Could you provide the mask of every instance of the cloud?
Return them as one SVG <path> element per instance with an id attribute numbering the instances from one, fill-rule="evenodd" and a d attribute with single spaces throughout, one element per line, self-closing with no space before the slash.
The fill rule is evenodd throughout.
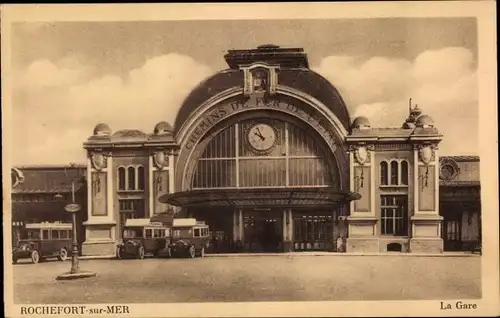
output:
<path id="1" fill-rule="evenodd" d="M 157 122 L 165 120 L 173 124 L 178 110 L 187 94 L 201 81 L 214 72 L 209 67 L 199 63 L 188 56 L 177 54 L 167 54 L 147 60 L 142 66 L 129 72 L 123 77 L 112 74 L 93 78 L 94 70 L 89 66 L 80 64 L 71 57 L 54 63 L 47 60 L 34 61 L 31 65 L 15 74 L 15 87 L 13 103 L 13 141 L 15 145 L 23 145 L 13 149 L 13 164 L 81 162 L 85 160 L 82 144 L 92 133 L 93 127 L 99 122 L 105 122 L 115 131 L 127 128 L 139 129 L 150 133 Z"/>
<path id="2" fill-rule="evenodd" d="M 81 144 L 91 135 L 94 126 L 99 122 L 106 122 L 114 131 L 131 127 L 150 133 L 157 122 L 164 120 L 173 124 L 182 101 L 199 82 L 212 74 L 214 70 L 188 56 L 173 53 L 152 58 L 139 67 L 122 76 L 115 74 L 97 76 L 95 67 L 80 63 L 78 59 L 70 56 L 58 61 L 38 60 L 13 74 L 14 85 L 12 129 L 12 141 L 15 146 L 12 154 L 13 164 L 84 162 L 86 157 Z M 441 154 L 473 154 L 478 152 L 478 111 L 477 78 L 473 56 L 467 49 L 454 47 L 435 51 L 425 51 L 413 60 L 378 57 L 367 59 L 350 56 L 331 56 L 324 58 L 315 70 L 332 82 L 339 90 L 348 105 L 352 116 L 364 115 L 370 118 L 372 125 L 382 127 L 391 126 L 400 127 L 407 115 L 408 98 L 412 97 L 428 115 L 434 119 L 438 128 L 445 136 L 441 146 Z"/>
<path id="3" fill-rule="evenodd" d="M 68 86 L 72 85 L 83 79 L 87 73 L 88 68 L 73 62 L 69 58 L 53 63 L 47 59 L 34 61 L 25 69 L 15 74 L 14 86 L 16 90 L 20 89 L 30 93 L 33 93 L 44 89 Z"/>
<path id="4" fill-rule="evenodd" d="M 450 47 L 439 50 L 425 51 L 412 60 L 375 57 L 368 59 L 358 59 L 354 57 L 332 56 L 325 58 L 315 70 L 334 84 L 339 90 L 348 105 L 352 117 L 363 115 L 369 118 L 373 126 L 384 127 L 400 127 L 408 114 L 408 99 L 413 97 L 413 102 L 419 104 L 423 111 L 434 119 L 437 127 L 444 135 L 440 147 L 442 155 L 478 154 L 478 100 L 476 68 L 472 54 L 468 49 L 457 47 Z"/>

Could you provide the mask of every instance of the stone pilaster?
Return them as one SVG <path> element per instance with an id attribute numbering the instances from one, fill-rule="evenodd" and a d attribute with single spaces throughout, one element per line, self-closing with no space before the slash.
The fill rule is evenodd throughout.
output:
<path id="1" fill-rule="evenodd" d="M 443 240 L 441 234 L 441 230 L 442 216 L 439 215 L 439 163 L 437 151 L 437 146 L 434 144 L 417 144 L 414 150 L 415 178 L 415 194 L 414 213 L 411 219 L 411 229 L 410 252 L 415 253 L 441 253 L 443 250 Z"/>
<path id="2" fill-rule="evenodd" d="M 84 223 L 86 234 L 86 239 L 82 246 L 82 253 L 84 256 L 91 255 L 111 255 L 115 253 L 116 243 L 116 215 L 113 206 L 113 184 L 113 168 L 111 155 L 97 151 L 90 153 L 87 164 L 88 219 Z"/>
<path id="3" fill-rule="evenodd" d="M 347 218 L 348 234 L 346 245 L 346 252 L 378 252 L 379 248 L 379 240 L 376 232 L 377 218 L 375 212 L 375 205 L 374 201 L 375 187 L 374 177 L 375 173 L 374 168 L 375 155 L 373 146 L 363 144 L 351 146 L 349 151 L 350 173 L 350 190 L 361 195 L 361 199 L 350 202 L 350 214 Z"/>

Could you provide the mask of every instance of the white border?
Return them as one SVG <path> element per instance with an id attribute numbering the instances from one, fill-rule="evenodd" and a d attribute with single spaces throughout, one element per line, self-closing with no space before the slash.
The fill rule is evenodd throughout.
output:
<path id="1" fill-rule="evenodd" d="M 249 3 L 213 4 L 149 4 L 91 5 L 87 4 L 71 5 L 3 5 L 1 13 L 2 47 L 2 86 L 3 154 L 9 154 L 12 146 L 8 131 L 11 110 L 6 105 L 11 105 L 9 66 L 10 51 L 8 46 L 10 38 L 10 23 L 17 21 L 126 21 L 149 20 L 282 19 L 369 18 L 378 17 L 478 17 L 478 41 L 479 55 L 478 76 L 479 80 L 480 126 L 481 190 L 483 218 L 482 290 L 483 300 L 474 301 L 480 309 L 473 311 L 439 311 L 439 300 L 424 301 L 328 302 L 252 303 L 158 304 L 135 304 L 131 306 L 133 314 L 124 316 L 154 317 L 160 312 L 165 316 L 229 316 L 233 317 L 248 316 L 360 316 L 423 316 L 428 315 L 451 316 L 499 315 L 498 265 L 498 173 L 497 142 L 496 138 L 497 122 L 492 119 L 497 117 L 496 54 L 495 31 L 496 21 L 494 1 L 430 2 L 417 2 L 326 3 L 271 3 L 253 4 Z M 12 271 L 9 252 L 4 258 L 6 316 L 13 317 L 19 315 L 19 306 L 12 306 L 13 296 Z M 10 157 L 3 156 L 4 211 L 11 211 L 10 192 Z M 4 252 L 10 249 L 10 226 L 4 230 Z M 4 224 L 11 224 L 11 213 L 4 213 Z"/>

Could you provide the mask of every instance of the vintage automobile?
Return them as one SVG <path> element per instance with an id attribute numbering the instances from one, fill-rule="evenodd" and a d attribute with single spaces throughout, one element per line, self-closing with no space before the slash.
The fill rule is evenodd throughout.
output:
<path id="1" fill-rule="evenodd" d="M 159 222 L 153 222 L 149 219 L 143 218 L 126 220 L 123 230 L 123 241 L 117 245 L 116 252 L 116 256 L 118 259 L 131 258 L 137 258 L 142 259 L 148 254 L 156 257 L 163 256 L 171 257 L 170 244 L 170 228 Z"/>
<path id="2" fill-rule="evenodd" d="M 13 263 L 17 263 L 18 259 L 24 259 L 29 258 L 35 264 L 49 258 L 57 258 L 62 261 L 66 260 L 71 251 L 72 237 L 72 225 L 68 223 L 54 223 L 45 222 L 41 223 L 36 223 L 26 224 L 24 229 L 21 230 L 20 237 L 17 244 L 13 247 L 12 255 Z"/>
<path id="3" fill-rule="evenodd" d="M 209 246 L 210 238 L 209 227 L 202 221 L 198 221 L 193 218 L 179 218 L 173 220 L 172 229 L 172 240 L 171 251 L 173 257 L 184 257 L 195 258 L 196 256 L 203 257 L 205 256 L 205 249 Z"/>

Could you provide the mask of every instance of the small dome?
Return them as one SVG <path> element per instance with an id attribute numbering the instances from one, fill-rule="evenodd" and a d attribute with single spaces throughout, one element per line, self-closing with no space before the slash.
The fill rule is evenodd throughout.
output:
<path id="1" fill-rule="evenodd" d="M 168 133 L 172 133 L 173 131 L 173 130 L 172 126 L 168 123 L 164 121 L 160 121 L 162 122 L 157 123 L 154 129 L 154 134 L 157 135 L 162 135 Z"/>
<path id="2" fill-rule="evenodd" d="M 405 129 L 414 129 L 416 127 L 414 122 L 410 121 L 406 121 L 403 125 L 402 128 Z"/>
<path id="3" fill-rule="evenodd" d="M 434 122 L 431 117 L 430 117 L 427 115 L 422 115 L 417 118 L 416 123 L 417 127 L 432 127 L 434 126 Z"/>
<path id="4" fill-rule="evenodd" d="M 94 135 L 99 136 L 107 136 L 111 135 L 111 130 L 109 126 L 107 124 L 103 123 L 99 123 L 99 124 L 95 126 L 94 131 Z"/>
<path id="5" fill-rule="evenodd" d="M 369 128 L 370 127 L 370 123 L 368 119 L 366 117 L 362 116 L 355 118 L 352 124 L 352 128 L 357 129 Z"/>
<path id="6" fill-rule="evenodd" d="M 413 117 L 415 118 L 419 117 L 422 113 L 422 109 L 419 108 L 417 104 L 411 111 L 411 115 L 415 116 Z"/>

